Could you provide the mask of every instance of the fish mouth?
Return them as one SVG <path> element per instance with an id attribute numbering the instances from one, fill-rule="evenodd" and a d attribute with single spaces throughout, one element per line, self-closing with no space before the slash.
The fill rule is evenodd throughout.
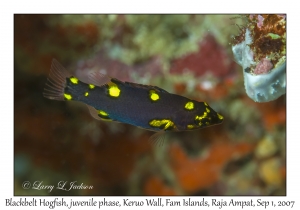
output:
<path id="1" fill-rule="evenodd" d="M 221 124 L 223 122 L 224 118 L 221 114 L 217 113 L 216 116 L 217 114 L 216 120 L 217 118 L 217 123 L 215 124 Z"/>

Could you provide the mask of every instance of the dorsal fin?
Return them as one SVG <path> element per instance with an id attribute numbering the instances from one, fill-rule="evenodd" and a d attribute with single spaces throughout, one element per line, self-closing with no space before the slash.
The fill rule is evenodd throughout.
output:
<path id="1" fill-rule="evenodd" d="M 112 78 L 106 75 L 101 73 L 98 71 L 96 72 L 90 72 L 88 75 L 88 80 L 87 82 L 91 84 L 93 84 L 97 86 L 102 86 L 110 82 Z"/>
<path id="2" fill-rule="evenodd" d="M 125 82 L 125 84 L 135 87 L 137 87 L 149 90 L 149 89 L 153 89 L 159 92 L 163 92 L 168 93 L 167 91 L 163 89 L 156 86 L 149 85 L 145 85 L 136 83 L 129 82 Z"/>
<path id="3" fill-rule="evenodd" d="M 159 92 L 163 92 L 168 93 L 167 91 L 163 89 L 156 86 L 139 84 L 137 83 L 128 82 L 124 82 L 115 78 L 112 78 L 106 75 L 101 73 L 98 71 L 94 72 L 89 73 L 88 78 L 88 83 L 93 84 L 97 86 L 102 86 L 111 82 L 115 83 L 119 85 L 129 85 L 129 86 L 141 88 L 149 90 L 149 89 L 153 89 Z"/>

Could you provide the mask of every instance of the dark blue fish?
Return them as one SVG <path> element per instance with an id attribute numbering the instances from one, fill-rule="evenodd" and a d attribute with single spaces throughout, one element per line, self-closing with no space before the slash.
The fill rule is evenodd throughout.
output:
<path id="1" fill-rule="evenodd" d="M 145 85 L 127 82 L 123 82 L 117 79 L 109 77 L 98 72 L 89 73 L 88 81 L 83 82 L 73 76 L 66 70 L 55 60 L 53 60 L 50 72 L 44 93 L 45 98 L 57 100 L 78 101 L 85 103 L 88 107 L 92 116 L 97 119 L 121 122 L 133 125 L 142 128 L 154 131 L 161 131 L 159 134 L 164 131 L 180 131 L 193 130 L 222 123 L 224 117 L 215 111 L 205 102 L 200 102 L 178 95 L 170 93 L 158 87 L 149 85 Z M 160 135 L 154 136 L 156 138 Z"/>

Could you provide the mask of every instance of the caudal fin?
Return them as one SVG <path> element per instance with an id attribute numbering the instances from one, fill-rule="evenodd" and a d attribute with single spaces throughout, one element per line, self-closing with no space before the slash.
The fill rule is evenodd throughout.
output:
<path id="1" fill-rule="evenodd" d="M 53 59 L 50 71 L 43 93 L 44 97 L 54 100 L 64 100 L 64 89 L 66 85 L 66 78 L 71 77 L 71 74 L 55 59 Z"/>

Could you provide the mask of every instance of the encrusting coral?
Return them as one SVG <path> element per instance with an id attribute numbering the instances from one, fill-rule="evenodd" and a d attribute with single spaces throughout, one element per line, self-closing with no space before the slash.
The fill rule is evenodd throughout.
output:
<path id="1" fill-rule="evenodd" d="M 237 63 L 242 66 L 244 77 L 244 81 L 246 92 L 250 98 L 257 102 L 268 102 L 276 99 L 286 93 L 286 15 L 250 15 L 246 17 L 248 21 L 247 25 L 241 29 L 241 34 L 235 38 L 235 43 L 232 47 L 233 54 Z"/>

